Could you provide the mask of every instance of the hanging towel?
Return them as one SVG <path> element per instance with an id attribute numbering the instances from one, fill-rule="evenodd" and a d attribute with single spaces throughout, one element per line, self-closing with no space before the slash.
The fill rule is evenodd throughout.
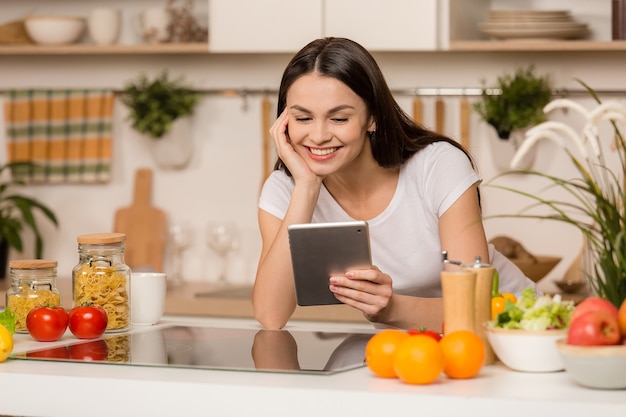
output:
<path id="1" fill-rule="evenodd" d="M 8 157 L 9 162 L 22 161 L 29 161 L 36 164 L 34 168 L 19 172 L 12 172 L 14 176 L 28 183 L 101 183 L 110 181 L 112 150 L 112 122 L 114 95 L 113 90 L 75 89 L 29 89 L 6 91 L 4 109 Z"/>

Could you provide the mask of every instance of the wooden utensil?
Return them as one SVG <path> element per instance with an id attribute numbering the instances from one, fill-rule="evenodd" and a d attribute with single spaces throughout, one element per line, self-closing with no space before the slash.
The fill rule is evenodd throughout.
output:
<path id="1" fill-rule="evenodd" d="M 136 170 L 133 201 L 130 206 L 118 209 L 115 214 L 114 225 L 114 232 L 126 233 L 125 262 L 134 270 L 163 272 L 163 261 L 167 232 L 167 224 L 165 212 L 151 205 L 152 170 L 147 168 L 140 168 Z"/>
<path id="2" fill-rule="evenodd" d="M 270 174 L 272 169 L 271 162 L 271 137 L 269 132 L 271 127 L 271 101 L 267 98 L 263 98 L 261 108 L 262 106 L 262 167 L 263 167 L 261 183 L 261 187 Z"/>
<path id="3" fill-rule="evenodd" d="M 464 148 L 469 150 L 470 144 L 470 139 L 469 141 L 470 133 L 470 124 L 471 108 L 469 100 L 465 97 L 462 97 L 460 101 L 460 143 Z"/>
<path id="4" fill-rule="evenodd" d="M 445 125 L 445 105 L 444 100 L 440 97 L 438 97 L 435 102 L 435 131 L 438 133 L 443 134 Z"/>
<path id="5" fill-rule="evenodd" d="M 413 120 L 417 123 L 421 125 L 423 124 L 423 103 L 421 99 L 417 97 L 413 99 Z"/>

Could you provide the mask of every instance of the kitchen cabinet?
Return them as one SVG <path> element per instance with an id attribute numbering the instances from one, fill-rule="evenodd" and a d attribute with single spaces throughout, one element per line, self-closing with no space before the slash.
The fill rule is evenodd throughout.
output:
<path id="1" fill-rule="evenodd" d="M 438 46 L 438 0 L 326 0 L 324 4 L 324 36 L 334 36 L 350 38 L 359 43 L 369 50 L 384 51 L 405 51 L 436 50 Z"/>
<path id="2" fill-rule="evenodd" d="M 253 52 L 275 53 L 280 52 L 293 52 L 298 50 L 308 42 L 321 36 L 322 30 L 322 0 L 261 0 L 257 1 L 243 0 L 210 0 L 209 5 L 209 42 L 211 52 L 228 52 L 232 53 Z"/>

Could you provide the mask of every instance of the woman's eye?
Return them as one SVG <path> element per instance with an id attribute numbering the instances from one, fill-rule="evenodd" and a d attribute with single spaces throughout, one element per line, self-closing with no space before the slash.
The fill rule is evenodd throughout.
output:
<path id="1" fill-rule="evenodd" d="M 333 118 L 332 120 L 337 123 L 344 123 L 348 121 L 348 118 Z"/>
<path id="2" fill-rule="evenodd" d="M 309 117 L 295 117 L 295 120 L 298 122 L 304 122 L 309 121 L 312 119 Z"/>

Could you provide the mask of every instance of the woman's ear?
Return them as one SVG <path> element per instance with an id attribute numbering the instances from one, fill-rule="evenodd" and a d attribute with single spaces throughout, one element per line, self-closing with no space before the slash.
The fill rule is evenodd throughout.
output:
<path id="1" fill-rule="evenodd" d="M 376 123 L 373 117 L 372 116 L 369 124 L 367 130 L 370 133 L 372 133 L 376 131 Z"/>

